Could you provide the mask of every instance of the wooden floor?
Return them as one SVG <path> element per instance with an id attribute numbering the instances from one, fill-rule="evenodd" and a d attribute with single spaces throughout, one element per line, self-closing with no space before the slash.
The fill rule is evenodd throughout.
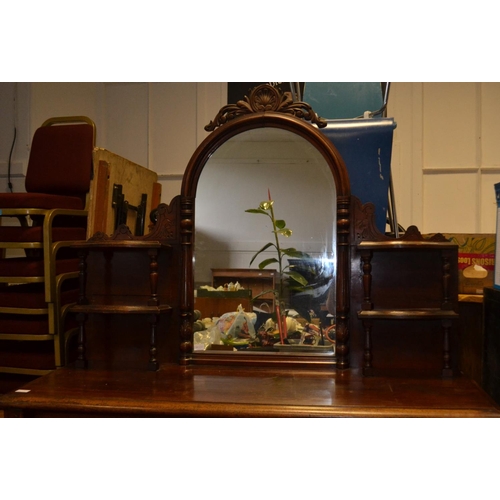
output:
<path id="1" fill-rule="evenodd" d="M 356 368 L 345 372 L 319 372 L 199 367 L 186 368 L 168 365 L 156 372 L 134 371 L 79 370 L 70 368 L 59 369 L 22 387 L 23 392 L 11 392 L 0 397 L 0 410 L 5 410 L 5 417 L 27 416 L 50 417 L 90 416 L 163 417 L 432 417 L 500 417 L 500 409 L 476 383 L 464 377 L 449 379 L 419 377 L 409 378 L 401 376 L 364 378 Z"/>

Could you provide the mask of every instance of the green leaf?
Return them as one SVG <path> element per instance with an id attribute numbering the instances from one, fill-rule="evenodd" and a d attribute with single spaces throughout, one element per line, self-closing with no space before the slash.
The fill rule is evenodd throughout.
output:
<path id="1" fill-rule="evenodd" d="M 303 286 L 306 286 L 308 283 L 306 279 L 299 273 L 295 271 L 288 271 L 287 274 L 288 276 L 299 283 Z"/>
<path id="2" fill-rule="evenodd" d="M 271 243 L 268 243 L 262 247 L 259 251 L 255 253 L 250 262 L 250 266 L 251 265 L 257 256 L 271 246 L 275 246 Z"/>
<path id="3" fill-rule="evenodd" d="M 282 229 L 286 227 L 286 223 L 285 221 L 280 219 L 275 221 L 275 227 L 278 229 Z"/>
<path id="4" fill-rule="evenodd" d="M 259 208 L 264 210 L 268 210 L 272 207 L 274 202 L 272 201 L 264 201 L 260 203 Z"/>
<path id="5" fill-rule="evenodd" d="M 299 251 L 294 248 L 287 248 L 285 249 L 281 249 L 282 253 L 286 255 L 291 257 L 302 258 L 309 258 L 310 256 L 306 253 Z"/>
<path id="6" fill-rule="evenodd" d="M 248 213 L 254 213 L 259 214 L 270 215 L 267 212 L 261 209 L 249 209 L 244 211 Z"/>
<path id="7" fill-rule="evenodd" d="M 271 258 L 263 261 L 258 265 L 259 269 L 262 269 L 266 267 L 270 264 L 274 263 L 278 263 L 278 260 L 275 258 Z"/>
<path id="8" fill-rule="evenodd" d="M 283 228 L 285 229 L 281 229 L 275 232 L 282 235 L 286 237 L 290 237 L 292 234 L 292 230 L 291 230 L 287 228 Z"/>

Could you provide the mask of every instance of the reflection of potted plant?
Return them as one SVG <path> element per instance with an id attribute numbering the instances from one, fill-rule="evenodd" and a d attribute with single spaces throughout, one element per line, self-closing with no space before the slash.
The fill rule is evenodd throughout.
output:
<path id="1" fill-rule="evenodd" d="M 268 242 L 259 250 L 255 253 L 250 262 L 250 266 L 258 256 L 270 248 L 274 248 L 276 252 L 276 257 L 267 258 L 259 263 L 259 269 L 263 269 L 270 265 L 274 264 L 278 264 L 279 282 L 278 290 L 268 290 L 261 293 L 253 298 L 255 299 L 267 293 L 272 292 L 275 298 L 275 306 L 278 326 L 282 343 L 286 336 L 286 321 L 284 315 L 284 307 L 285 291 L 286 287 L 289 291 L 298 291 L 303 290 L 307 287 L 308 283 L 305 277 L 297 271 L 292 270 L 289 264 L 284 265 L 284 257 L 301 258 L 309 258 L 309 255 L 292 247 L 286 248 L 282 248 L 280 244 L 279 236 L 283 236 L 287 238 L 292 235 L 292 230 L 287 227 L 284 219 L 276 219 L 273 207 L 274 203 L 268 189 L 268 200 L 261 202 L 257 209 L 249 209 L 245 212 L 265 215 L 271 220 L 274 237 L 274 242 Z"/>

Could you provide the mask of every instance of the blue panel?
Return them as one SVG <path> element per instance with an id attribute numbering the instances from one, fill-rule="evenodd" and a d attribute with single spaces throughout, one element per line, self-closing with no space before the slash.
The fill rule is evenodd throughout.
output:
<path id="1" fill-rule="evenodd" d="M 388 194 L 390 179 L 390 170 L 392 150 L 393 134 L 396 124 L 392 118 L 372 118 L 370 119 L 327 120 L 328 124 L 326 128 L 320 129 L 335 146 L 341 155 L 345 163 L 349 174 L 351 185 L 351 194 L 359 198 L 362 203 L 372 202 L 375 206 L 376 222 L 377 227 L 381 232 L 385 233 L 388 205 Z"/>
<path id="2" fill-rule="evenodd" d="M 334 119 L 355 118 L 363 115 L 365 111 L 376 112 L 383 106 L 383 99 L 381 83 L 375 82 L 332 82 L 328 83 L 312 82 L 306 82 L 304 88 L 302 100 L 311 105 L 313 109 L 320 117 L 328 119 Z"/>

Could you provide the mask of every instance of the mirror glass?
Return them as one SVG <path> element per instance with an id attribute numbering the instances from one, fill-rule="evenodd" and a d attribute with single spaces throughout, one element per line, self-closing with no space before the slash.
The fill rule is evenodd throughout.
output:
<path id="1" fill-rule="evenodd" d="M 278 234 L 279 249 L 296 249 L 298 255 L 283 255 L 283 290 L 279 298 L 283 299 L 282 308 L 302 327 L 297 329 L 292 321 L 288 320 L 288 337 L 303 337 L 293 341 L 297 344 L 310 343 L 319 344 L 315 335 L 304 335 L 303 325 L 320 325 L 324 328 L 335 323 L 336 242 L 336 217 L 337 205 L 335 183 L 329 167 L 320 152 L 304 138 L 290 131 L 269 127 L 244 131 L 232 137 L 216 150 L 203 168 L 196 190 L 194 271 L 195 283 L 195 309 L 201 312 L 202 319 L 235 311 L 239 303 L 246 303 L 245 311 L 254 313 L 255 331 L 274 315 L 276 303 L 268 289 L 278 289 L 281 281 L 276 261 L 259 270 L 259 264 L 268 259 L 278 258 L 275 235 L 271 218 L 261 213 L 250 213 L 245 210 L 259 208 L 260 203 L 273 199 L 274 220 L 284 220 L 291 233 L 289 237 Z M 308 283 L 289 278 L 288 271 L 298 272 Z M 195 338 L 195 351 L 207 349 L 208 344 Z M 223 273 L 235 269 L 256 271 L 250 279 L 246 272 Z M 274 280 L 258 282 L 258 271 L 264 278 L 274 273 Z M 267 248 L 252 260 L 256 253 L 270 243 L 274 245 Z M 220 293 L 215 295 L 210 287 L 218 288 Z M 221 298 L 216 304 L 207 298 Z M 231 291 L 239 294 L 232 299 Z M 333 343 L 319 342 L 330 347 Z M 273 338 L 281 344 L 280 337 Z M 241 348 L 248 348 L 243 341 Z M 249 303 L 247 293 L 252 297 Z"/>

